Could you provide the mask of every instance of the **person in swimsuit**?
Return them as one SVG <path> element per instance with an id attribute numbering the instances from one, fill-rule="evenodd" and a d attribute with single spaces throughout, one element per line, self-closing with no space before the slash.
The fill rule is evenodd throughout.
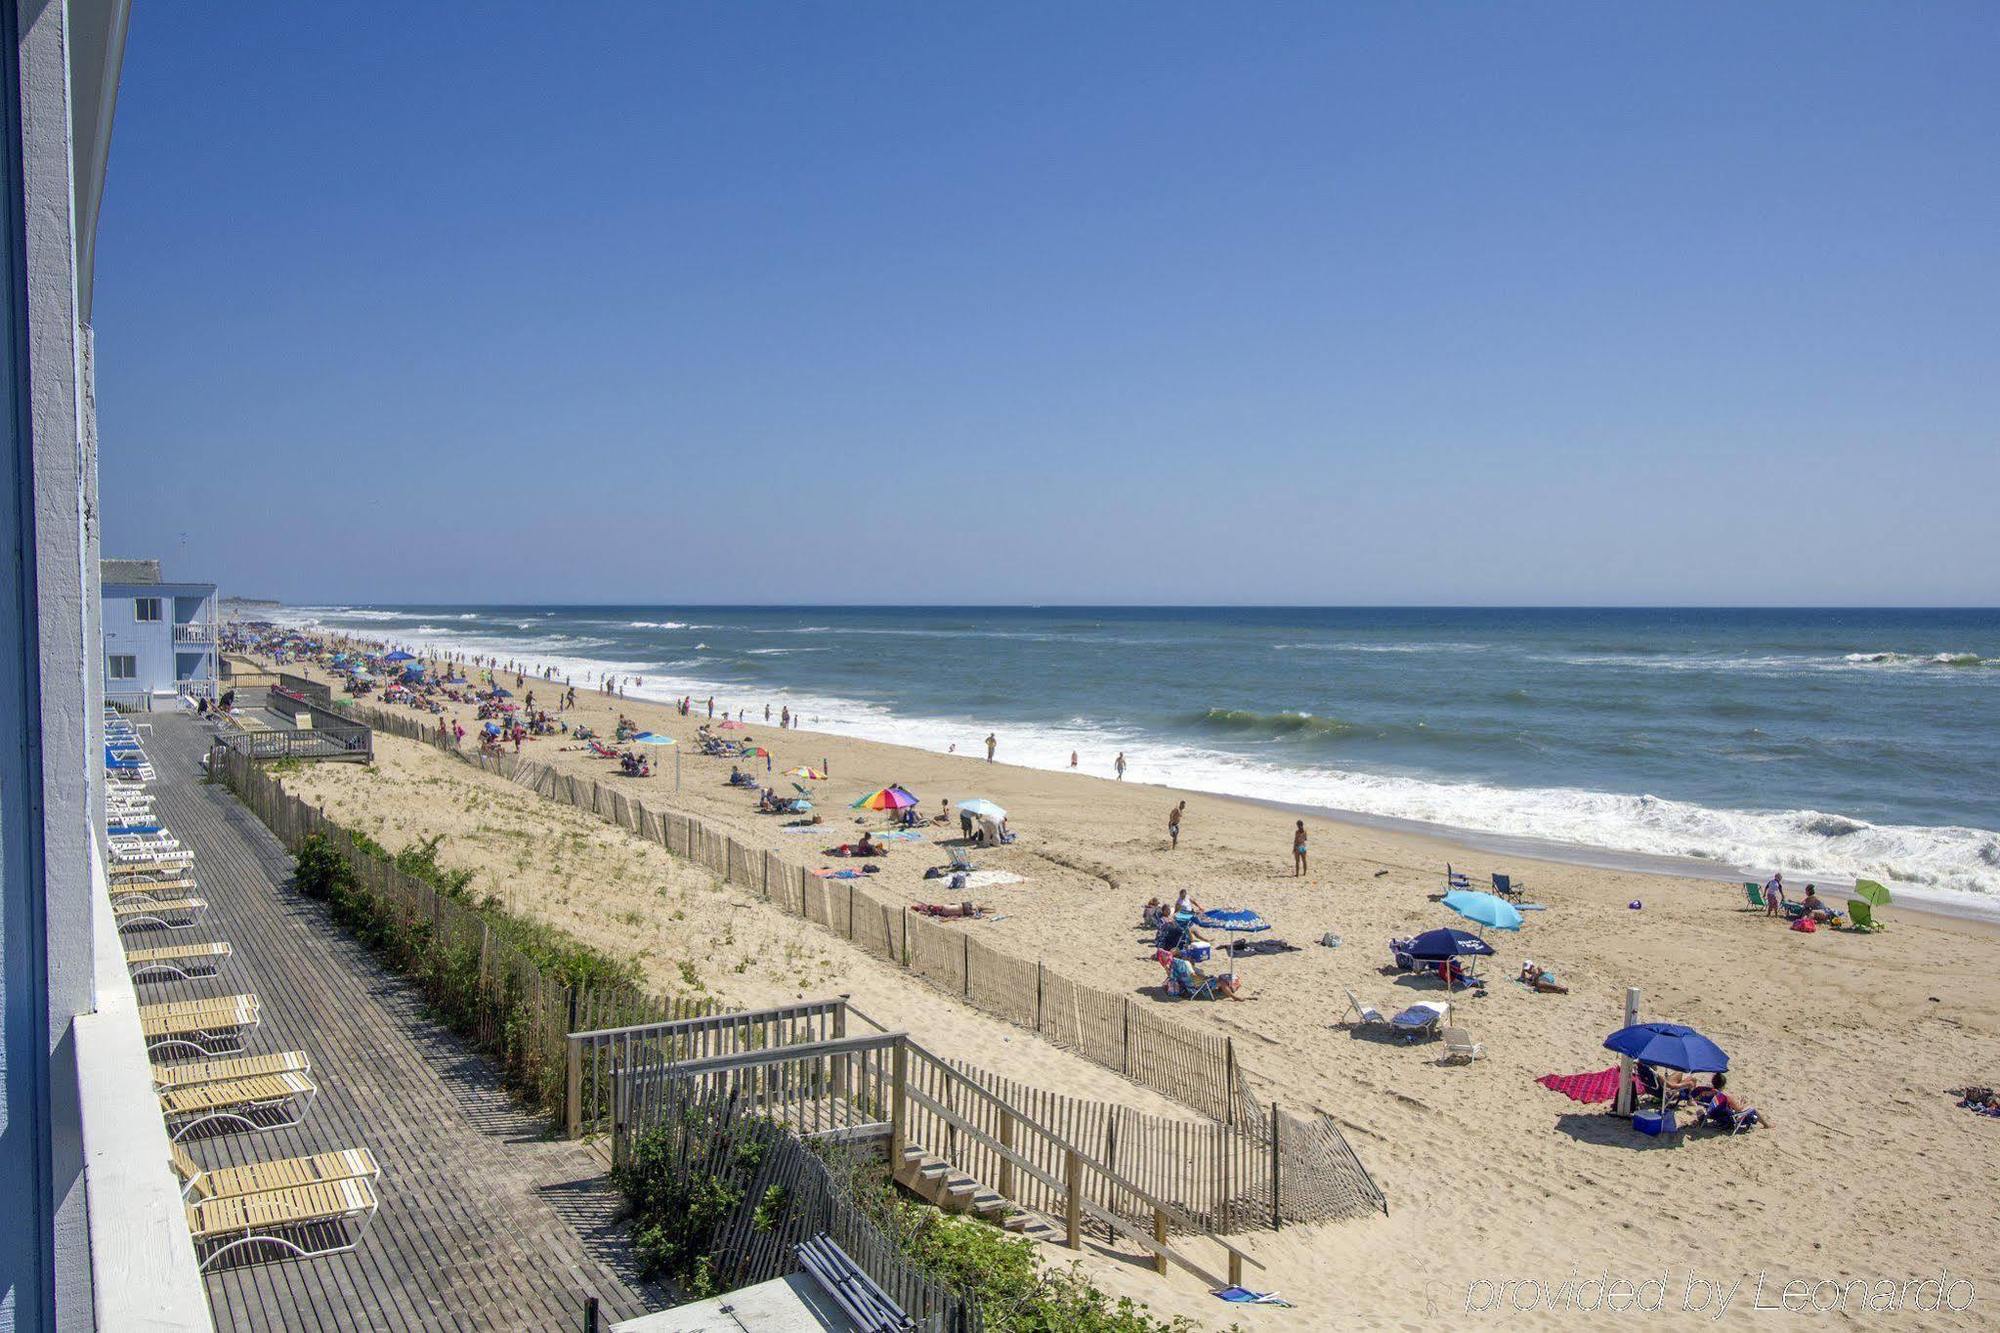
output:
<path id="1" fill-rule="evenodd" d="M 1304 875 L 1307 870 L 1307 851 L 1308 835 L 1303 821 L 1299 820 L 1296 825 L 1293 841 L 1294 872 L 1295 878 Z"/>
<path id="2" fill-rule="evenodd" d="M 1181 820 L 1186 804 L 1184 799 L 1172 809 L 1168 817 L 1168 831 L 1170 839 L 1170 850 L 1177 849 Z"/>

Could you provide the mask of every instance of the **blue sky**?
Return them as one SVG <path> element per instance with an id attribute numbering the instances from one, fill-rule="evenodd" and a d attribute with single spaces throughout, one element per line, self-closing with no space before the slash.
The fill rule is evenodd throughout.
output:
<path id="1" fill-rule="evenodd" d="M 135 6 L 99 246 L 96 307 L 106 549 L 286 600 L 1996 604 L 2000 591 L 2000 107 L 1992 70 L 2000 13 L 1993 4 L 1429 5 L 913 4 Z"/>

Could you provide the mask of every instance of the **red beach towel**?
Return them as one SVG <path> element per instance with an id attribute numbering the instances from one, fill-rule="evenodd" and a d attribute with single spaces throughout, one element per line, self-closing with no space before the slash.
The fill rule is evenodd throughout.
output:
<path id="1" fill-rule="evenodd" d="M 1564 1075 L 1549 1074 L 1536 1080 L 1540 1085 L 1564 1094 L 1574 1101 L 1587 1104 L 1610 1101 L 1616 1096 L 1620 1069 L 1614 1066 L 1601 1071 Z"/>

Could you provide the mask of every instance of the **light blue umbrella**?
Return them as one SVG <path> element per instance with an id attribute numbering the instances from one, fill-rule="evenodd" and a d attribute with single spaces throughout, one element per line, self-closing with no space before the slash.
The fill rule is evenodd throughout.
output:
<path id="1" fill-rule="evenodd" d="M 673 738 L 648 731 L 637 734 L 631 738 L 634 742 L 652 745 L 672 745 L 677 743 Z"/>
<path id="2" fill-rule="evenodd" d="M 1461 890 L 1455 890 L 1443 896 L 1442 904 L 1463 916 L 1488 927 L 1507 930 L 1519 930 L 1524 922 L 1519 911 L 1510 904 L 1490 893 Z"/>
<path id="3" fill-rule="evenodd" d="M 986 817 L 998 820 L 1006 818 L 1007 811 L 995 803 L 984 798 L 975 797 L 962 800 L 959 805 L 961 811 L 977 817 Z"/>

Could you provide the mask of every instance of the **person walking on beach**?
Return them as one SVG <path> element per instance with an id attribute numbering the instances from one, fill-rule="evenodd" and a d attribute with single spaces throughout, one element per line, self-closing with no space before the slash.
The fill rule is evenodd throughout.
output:
<path id="1" fill-rule="evenodd" d="M 997 744 L 997 736 L 990 732 L 984 743 L 987 751 L 987 758 L 989 763 L 993 762 Z"/>
<path id="2" fill-rule="evenodd" d="M 1782 917 L 1785 913 L 1785 894 L 1781 873 L 1775 873 L 1764 887 L 1764 893 L 1767 917 Z"/>
<path id="3" fill-rule="evenodd" d="M 1307 870 L 1307 849 L 1308 835 L 1302 819 L 1296 823 L 1293 841 L 1294 873 L 1295 877 L 1303 876 Z"/>
<path id="4" fill-rule="evenodd" d="M 789 729 L 791 721 L 790 711 L 788 705 L 781 708 L 780 723 L 781 729 Z"/>
<path id="5" fill-rule="evenodd" d="M 715 712 L 714 700 L 713 696 L 708 696 L 707 705 L 708 718 L 713 721 Z"/>
<path id="6" fill-rule="evenodd" d="M 1069 766 L 1071 770 L 1075 770 L 1078 766 L 1078 753 L 1073 750 L 1070 759 Z"/>
<path id="7" fill-rule="evenodd" d="M 1182 800 L 1170 812 L 1167 826 L 1170 839 L 1170 850 L 1177 849 L 1182 817 L 1185 809 L 1186 802 Z"/>
<path id="8" fill-rule="evenodd" d="M 1125 775 L 1127 764 L 1126 758 L 1121 750 L 1115 759 L 1114 766 L 1118 780 L 1122 781 Z"/>
<path id="9" fill-rule="evenodd" d="M 767 724 L 771 721 L 771 711 L 767 702 L 763 711 L 764 716 L 762 720 Z"/>

